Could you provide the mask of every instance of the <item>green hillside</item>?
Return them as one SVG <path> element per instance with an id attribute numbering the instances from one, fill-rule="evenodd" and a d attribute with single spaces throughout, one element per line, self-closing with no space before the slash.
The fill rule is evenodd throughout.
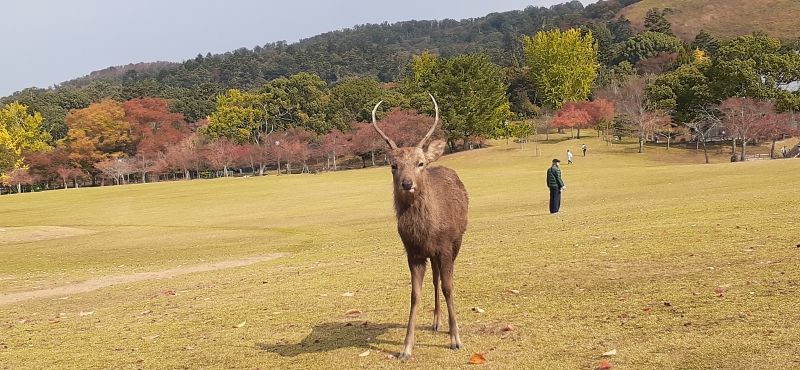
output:
<path id="1" fill-rule="evenodd" d="M 702 28 L 722 39 L 728 39 L 758 31 L 766 32 L 772 36 L 786 40 L 800 37 L 800 32 L 797 27 L 800 14 L 800 1 L 794 0 L 761 0 L 757 1 L 737 0 L 644 0 L 624 8 L 620 14 L 630 19 L 634 26 L 643 29 L 643 20 L 648 9 L 655 8 L 667 8 L 672 9 L 672 13 L 667 16 L 673 27 L 673 31 L 679 36 L 685 38 L 693 38 Z"/>

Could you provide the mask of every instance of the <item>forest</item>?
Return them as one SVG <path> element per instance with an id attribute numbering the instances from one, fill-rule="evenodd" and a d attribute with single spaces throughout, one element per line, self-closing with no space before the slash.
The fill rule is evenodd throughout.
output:
<path id="1" fill-rule="evenodd" d="M 666 16 L 669 9 L 649 9 L 640 30 L 619 14 L 632 0 L 608 0 L 584 6 L 578 0 L 548 8 L 534 7 L 464 20 L 409 21 L 390 24 L 369 24 L 327 33 L 294 43 L 276 42 L 216 55 L 199 55 L 180 63 L 141 63 L 109 68 L 47 89 L 29 88 L 0 99 L 0 181 L 3 193 L 86 186 L 240 175 L 310 173 L 385 164 L 385 145 L 370 124 L 372 106 L 380 100 L 386 101 L 378 116 L 382 129 L 402 145 L 422 135 L 432 121 L 433 108 L 426 94 L 433 93 L 440 105 L 442 124 L 436 135 L 447 140 L 450 152 L 481 147 L 488 139 L 512 136 L 521 140 L 559 130 L 595 129 L 608 141 L 631 137 L 638 139 L 640 153 L 649 141 L 693 141 L 699 146 L 715 140 L 729 141 L 738 152 L 731 160 L 746 160 L 748 144 L 777 140 L 798 134 L 800 102 L 800 39 L 778 39 L 764 32 L 724 39 L 701 30 L 692 39 L 678 38 Z"/>

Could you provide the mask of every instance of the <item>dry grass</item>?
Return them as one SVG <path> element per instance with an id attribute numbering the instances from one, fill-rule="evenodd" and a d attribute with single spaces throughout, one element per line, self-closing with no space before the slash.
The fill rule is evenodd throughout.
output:
<path id="1" fill-rule="evenodd" d="M 252 265 L 118 285 L 67 297 L 30 300 L 0 307 L 0 368 L 464 368 L 472 352 L 486 352 L 488 368 L 595 368 L 606 350 L 618 349 L 610 360 L 615 369 L 680 368 L 797 368 L 800 364 L 797 345 L 800 341 L 800 262 L 797 178 L 800 160 L 757 161 L 744 163 L 688 164 L 685 150 L 648 148 L 646 155 L 629 154 L 629 145 L 606 147 L 595 138 L 539 145 L 541 156 L 505 145 L 448 156 L 442 162 L 458 171 L 471 195 L 470 226 L 456 269 L 456 301 L 466 349 L 456 353 L 447 348 L 447 334 L 418 329 L 416 359 L 406 365 L 386 357 L 401 350 L 408 305 L 408 270 L 393 220 L 389 171 L 381 168 L 327 174 L 183 182 L 60 191 L 0 197 L 1 227 L 63 226 L 92 230 L 95 234 L 0 246 L 0 294 L 41 289 L 102 276 L 171 269 L 179 266 L 279 253 L 286 256 Z M 550 159 L 571 147 L 575 153 L 583 140 L 590 146 L 589 156 L 562 170 L 567 184 L 562 215 L 548 215 L 544 173 Z M 430 288 L 425 291 L 420 328 L 428 328 L 432 303 Z M 352 308 L 364 312 L 351 318 L 344 313 Z M 473 306 L 486 310 L 480 314 L 470 311 Z M 501 330 L 510 323 L 514 331 Z"/>
<path id="2" fill-rule="evenodd" d="M 666 17 L 672 24 L 673 31 L 680 37 L 690 40 L 703 28 L 715 36 L 722 39 L 730 39 L 738 36 L 750 34 L 755 31 L 763 31 L 775 37 L 787 40 L 797 38 L 797 18 L 800 13 L 800 2 L 793 0 L 761 0 L 757 1 L 735 0 L 709 0 L 705 1 L 687 0 L 644 0 L 627 7 L 620 12 L 625 16 L 639 29 L 643 29 L 644 18 L 647 11 L 652 8 L 671 8 L 674 12 Z"/>

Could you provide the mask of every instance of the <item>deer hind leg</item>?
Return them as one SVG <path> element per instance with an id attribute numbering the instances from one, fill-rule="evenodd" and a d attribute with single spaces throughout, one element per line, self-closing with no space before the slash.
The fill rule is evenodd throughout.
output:
<path id="1" fill-rule="evenodd" d="M 415 326 L 417 307 L 420 299 L 422 288 L 422 282 L 424 277 L 426 266 L 426 259 L 413 258 L 409 257 L 408 259 L 409 267 L 411 274 L 412 291 L 411 292 L 411 303 L 407 329 L 403 350 L 399 356 L 400 360 L 406 361 L 411 359 L 411 355 L 415 341 Z"/>
<path id="2" fill-rule="evenodd" d="M 441 314 L 440 303 L 440 297 L 439 293 L 441 289 L 440 266 L 440 262 L 437 256 L 436 257 L 431 258 L 431 264 L 433 277 L 434 295 L 435 301 L 433 322 L 432 329 L 434 331 L 438 331 L 440 326 L 440 318 Z"/>
<path id="3" fill-rule="evenodd" d="M 460 339 L 458 326 L 456 316 L 456 310 L 454 304 L 453 293 L 454 277 L 453 279 L 454 267 L 454 258 L 449 256 L 443 256 L 440 259 L 440 269 L 442 289 L 446 301 L 448 312 L 450 343 L 450 348 L 456 350 L 463 347 Z"/>

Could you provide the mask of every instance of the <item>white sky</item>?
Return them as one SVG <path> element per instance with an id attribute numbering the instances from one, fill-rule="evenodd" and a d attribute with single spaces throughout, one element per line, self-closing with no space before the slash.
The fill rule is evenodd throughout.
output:
<path id="1" fill-rule="evenodd" d="M 459 19 L 485 16 L 489 13 L 523 9 L 529 5 L 546 6 L 566 2 L 562 0 L 407 0 L 401 1 L 325 0 L 266 1 L 250 0 L 138 0 L 134 1 L 102 0 L 13 0 L 2 3 L 0 22 L 0 97 L 31 86 L 48 87 L 107 67 L 139 62 L 164 61 L 180 62 L 202 53 L 219 53 L 281 40 L 293 42 L 322 33 L 366 23 L 394 22 L 415 19 Z M 581 0 L 586 5 L 596 0 Z"/>

